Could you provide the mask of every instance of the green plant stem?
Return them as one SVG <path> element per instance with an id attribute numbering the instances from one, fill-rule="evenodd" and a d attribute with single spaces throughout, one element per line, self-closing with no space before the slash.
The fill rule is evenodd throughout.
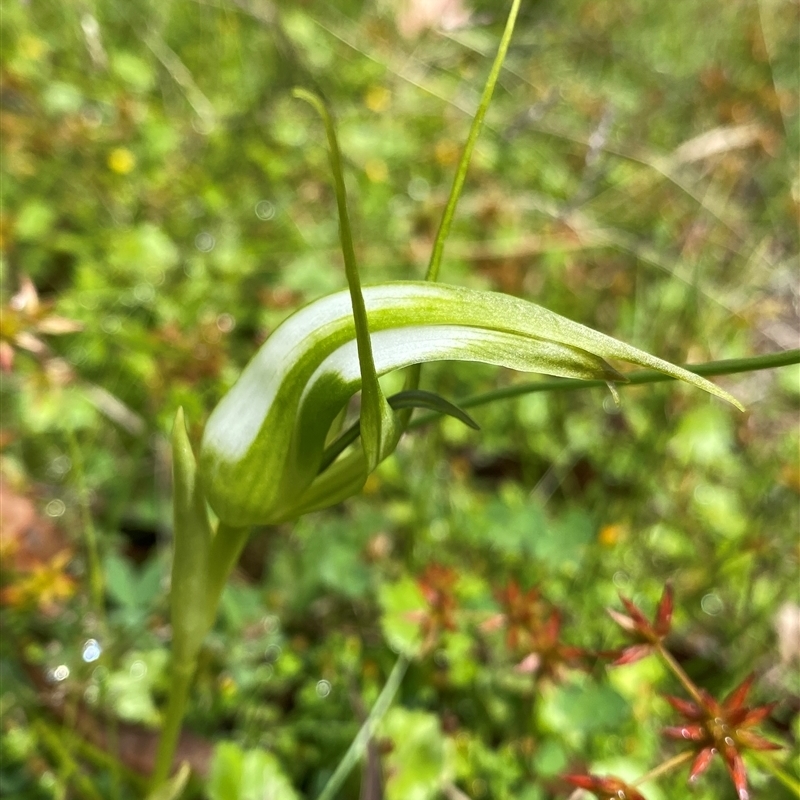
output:
<path id="1" fill-rule="evenodd" d="M 104 642 L 108 640 L 108 629 L 105 611 L 105 595 L 104 580 L 97 535 L 91 512 L 90 496 L 87 484 L 82 454 L 75 433 L 71 431 L 67 435 L 70 455 L 77 492 L 81 518 L 81 524 L 87 560 L 91 603 L 98 622 L 100 640 Z M 120 797 L 120 776 L 118 760 L 112 761 L 112 798 Z M 109 725 L 109 736 L 112 746 L 117 742 L 117 718 L 111 713 Z M 108 657 L 105 649 L 101 657 L 101 663 L 106 662 Z M 105 706 L 105 690 L 103 689 L 101 698 Z"/>
<path id="2" fill-rule="evenodd" d="M 445 210 L 435 239 L 425 279 L 431 281 L 438 279 L 444 247 L 450 231 L 455 212 L 466 178 L 472 154 L 494 91 L 502 66 L 508 51 L 520 5 L 520 0 L 513 0 L 497 53 L 488 77 L 461 156 Z"/>
<path id="3" fill-rule="evenodd" d="M 68 435 L 68 444 L 75 478 L 81 516 L 81 524 L 86 552 L 91 598 L 94 610 L 102 624 L 105 618 L 104 609 L 104 586 L 102 569 L 96 533 L 91 513 L 88 489 L 86 483 L 82 455 L 74 432 L 70 431 Z"/>
<path id="4" fill-rule="evenodd" d="M 706 703 L 698 688 L 668 650 L 664 646 L 660 641 L 656 646 L 656 651 L 668 667 L 678 679 L 690 695 L 700 708 L 706 707 Z"/>
<path id="5" fill-rule="evenodd" d="M 555 392 L 576 391 L 594 388 L 607 388 L 606 382 L 599 380 L 582 380 L 555 378 L 522 384 L 475 395 L 455 401 L 461 409 L 472 408 L 501 400 L 542 392 Z M 682 365 L 684 369 L 705 377 L 745 373 L 793 365 L 800 363 L 800 348 L 755 357 Z M 626 375 L 627 383 L 619 384 L 617 388 L 676 380 L 671 376 L 651 370 L 639 370 Z M 440 416 L 437 412 L 418 416 L 410 423 L 409 428 L 415 428 L 428 423 Z"/>
<path id="6" fill-rule="evenodd" d="M 664 762 L 632 782 L 631 786 L 635 787 L 656 779 L 693 759 L 697 754 L 691 750 L 680 753 Z"/>
<path id="7" fill-rule="evenodd" d="M 207 591 L 206 596 L 208 619 L 208 627 L 210 628 L 216 617 L 222 593 L 226 584 L 238 561 L 252 529 L 248 527 L 235 527 L 220 523 L 211 543 L 209 558 Z"/>
<path id="8" fill-rule="evenodd" d="M 199 643 L 190 651 L 173 651 L 173 659 L 169 697 L 164 726 L 160 735 L 156 764 L 151 781 L 153 791 L 168 778 L 179 739 L 193 677 L 196 668 Z M 234 568 L 249 536 L 250 528 L 231 527 L 220 523 L 211 543 L 205 597 L 196 601 L 205 604 L 205 625 L 208 630 L 215 620 L 224 587 Z"/>
<path id="9" fill-rule="evenodd" d="M 316 800 L 333 800 L 350 772 L 363 754 L 378 725 L 391 704 L 406 672 L 409 662 L 405 656 L 400 655 L 389 676 L 367 719 L 362 726 L 342 759 Z"/>
<path id="10" fill-rule="evenodd" d="M 747 751 L 747 755 L 755 761 L 797 797 L 800 798 L 800 782 L 788 774 L 778 765 L 774 761 L 767 753 L 756 751 Z"/>
<path id="11" fill-rule="evenodd" d="M 196 661 L 189 663 L 173 663 L 172 667 L 169 694 L 169 700 L 164 723 L 159 740 L 156 763 L 151 780 L 151 789 L 153 790 L 160 786 L 169 776 L 181 731 L 189 694 L 196 666 Z"/>
<path id="12" fill-rule="evenodd" d="M 106 770 L 114 775 L 119 774 L 120 778 L 135 788 L 137 795 L 144 796 L 147 786 L 147 781 L 140 774 L 121 763 L 113 751 L 108 751 L 97 746 L 79 736 L 75 736 L 75 749 L 82 759 L 90 762 L 96 766 Z M 64 738 L 76 732 L 63 726 L 53 730 L 54 735 Z"/>

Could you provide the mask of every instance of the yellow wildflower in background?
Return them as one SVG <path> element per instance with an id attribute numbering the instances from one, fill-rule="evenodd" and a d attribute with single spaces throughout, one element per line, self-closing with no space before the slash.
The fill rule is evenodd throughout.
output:
<path id="1" fill-rule="evenodd" d="M 391 100 L 391 91 L 385 87 L 377 85 L 373 85 L 365 92 L 364 100 L 366 107 L 373 112 L 379 113 L 386 110 L 390 104 Z"/>
<path id="2" fill-rule="evenodd" d="M 112 171 L 118 174 L 123 175 L 129 174 L 136 167 L 136 159 L 133 153 L 126 148 L 115 148 L 109 155 L 107 160 L 108 166 Z"/>
<path id="3" fill-rule="evenodd" d="M 365 165 L 365 172 L 370 181 L 375 183 L 384 182 L 388 179 L 388 169 L 386 163 L 380 159 L 369 159 Z"/>

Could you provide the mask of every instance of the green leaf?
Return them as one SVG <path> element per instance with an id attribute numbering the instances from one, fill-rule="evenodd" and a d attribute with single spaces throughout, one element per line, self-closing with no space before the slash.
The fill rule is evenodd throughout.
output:
<path id="1" fill-rule="evenodd" d="M 628 703 L 613 687 L 576 678 L 570 683 L 556 687 L 552 690 L 543 694 L 540 715 L 545 725 L 554 732 L 572 731 L 584 734 L 618 731 L 625 721 L 631 718 L 631 709 Z"/>
<path id="2" fill-rule="evenodd" d="M 168 658 L 167 651 L 158 649 L 142 652 L 133 651 L 125 657 L 119 669 L 109 674 L 107 686 L 110 701 L 117 715 L 122 719 L 155 727 L 160 723 L 160 717 L 153 699 L 153 687 L 162 681 Z"/>
<path id="3" fill-rule="evenodd" d="M 399 653 L 411 657 L 417 653 L 422 643 L 419 620 L 415 617 L 426 608 L 425 598 L 415 581 L 407 576 L 394 583 L 381 584 L 378 600 L 382 610 L 381 624 L 385 638 L 392 649 Z"/>
<path id="4" fill-rule="evenodd" d="M 393 747 L 386 760 L 387 766 L 386 800 L 431 800 L 436 797 L 451 768 L 448 744 L 441 730 L 439 719 L 434 715 L 426 712 L 395 708 L 388 712 L 381 726 L 381 733 L 392 741 Z"/>
<path id="5" fill-rule="evenodd" d="M 128 84 L 137 92 L 144 93 L 151 88 L 155 80 L 155 73 L 147 61 L 129 52 L 118 52 L 111 55 L 111 68 L 114 74 L 124 82 Z"/>
<path id="6" fill-rule="evenodd" d="M 725 460 L 730 458 L 735 439 L 731 420 L 721 409 L 709 405 L 690 410 L 682 416 L 676 433 L 669 443 L 670 449 L 684 465 L 693 464 L 704 466 L 721 465 Z"/>
<path id="7" fill-rule="evenodd" d="M 147 796 L 147 800 L 178 800 L 184 792 L 191 774 L 191 769 L 188 763 L 184 762 L 180 767 L 177 773 L 157 789 Z"/>
<path id="8" fill-rule="evenodd" d="M 572 509 L 551 525 L 547 535 L 536 536 L 533 541 L 533 552 L 534 558 L 542 562 L 550 569 L 560 569 L 577 567 L 585 549 L 594 540 L 595 528 L 593 522 L 585 513 L 578 509 Z"/>
<path id="9" fill-rule="evenodd" d="M 129 561 L 111 553 L 104 559 L 103 570 L 105 580 L 106 590 L 111 598 L 120 605 L 128 609 L 136 609 L 140 607 L 140 598 L 138 592 L 138 579 Z"/>
<path id="10" fill-rule="evenodd" d="M 276 757 L 271 753 L 261 750 L 244 751 L 235 743 L 220 743 L 215 749 L 206 790 L 210 800 L 262 800 L 266 798 L 273 800 L 300 800 L 298 795 L 285 775 Z"/>
<path id="11" fill-rule="evenodd" d="M 22 241 L 30 241 L 39 239 L 49 232 L 55 220 L 56 214 L 53 208 L 38 200 L 30 200 L 20 210 L 17 216 L 15 227 L 15 236 Z"/>
<path id="12" fill-rule="evenodd" d="M 210 800 L 234 800 L 239 797 L 244 757 L 242 750 L 233 742 L 221 742 L 215 749 L 210 769 L 210 773 L 206 789 Z"/>
<path id="13" fill-rule="evenodd" d="M 519 557 L 524 555 L 529 558 L 539 543 L 550 539 L 548 523 L 539 505 L 530 502 L 520 507 L 511 507 L 499 499 L 493 499 L 482 513 L 470 521 L 470 533 L 478 542 L 489 545 L 502 553 Z"/>

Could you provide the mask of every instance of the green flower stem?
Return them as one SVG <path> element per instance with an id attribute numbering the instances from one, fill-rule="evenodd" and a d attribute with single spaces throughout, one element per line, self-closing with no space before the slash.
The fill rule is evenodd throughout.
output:
<path id="1" fill-rule="evenodd" d="M 689 694 L 700 708 L 704 708 L 706 704 L 698 688 L 668 650 L 664 646 L 662 642 L 658 642 L 656 646 L 656 651 L 666 665 L 684 687 Z"/>
<path id="2" fill-rule="evenodd" d="M 151 780 L 151 787 L 154 791 L 169 777 L 176 748 L 179 740 L 191 685 L 196 666 L 196 660 L 190 663 L 172 663 L 169 701 L 164 723 L 159 741 L 155 768 Z"/>
<path id="3" fill-rule="evenodd" d="M 405 656 L 400 655 L 385 685 L 375 703 L 367 719 L 362 726 L 338 766 L 316 800 L 334 800 L 343 783 L 355 765 L 362 756 L 378 725 L 391 704 L 406 672 L 409 662 Z"/>
<path id="4" fill-rule="evenodd" d="M 668 773 L 695 758 L 696 752 L 689 750 L 680 753 L 664 762 L 632 782 L 630 785 L 635 787 L 656 779 Z"/>
<path id="5" fill-rule="evenodd" d="M 200 648 L 216 617 L 223 589 L 247 540 L 250 528 L 235 528 L 222 524 L 213 533 L 201 483 L 198 478 L 196 462 L 185 424 L 183 410 L 178 409 L 172 434 L 173 490 L 173 556 L 170 599 L 171 605 L 172 645 L 171 681 L 169 699 L 152 779 L 152 788 L 157 789 L 170 774 Z"/>
<path id="6" fill-rule="evenodd" d="M 73 471 L 75 478 L 81 516 L 81 527 L 85 544 L 91 598 L 93 607 L 103 630 L 105 627 L 104 582 L 96 532 L 93 522 L 90 505 L 88 488 L 86 482 L 82 455 L 74 432 L 70 431 L 68 435 L 68 444 Z"/>
<path id="7" fill-rule="evenodd" d="M 798 798 L 800 798 L 800 782 L 785 772 L 766 752 L 752 751 L 747 751 L 747 755 L 755 761 L 781 783 Z"/>
<path id="8" fill-rule="evenodd" d="M 554 378 L 550 379 L 526 383 L 475 395 L 455 401 L 457 405 L 463 409 L 486 405 L 496 401 L 542 392 L 565 392 L 596 388 L 607 388 L 606 382 L 599 380 L 583 380 Z M 716 361 L 693 365 L 685 364 L 683 368 L 695 374 L 705 377 L 745 373 L 794 365 L 800 363 L 800 348 L 754 357 Z M 618 384 L 616 388 L 675 380 L 672 376 L 652 370 L 639 370 L 626 375 L 627 380 L 626 384 Z M 410 423 L 409 428 L 415 428 L 426 424 L 440 416 L 437 412 L 418 416 Z"/>
<path id="9" fill-rule="evenodd" d="M 235 528 L 220 524 L 210 546 L 209 560 L 205 584 L 206 588 L 204 596 L 185 602 L 195 602 L 198 609 L 204 609 L 204 636 L 193 645 L 174 648 L 168 706 L 160 738 L 155 769 L 151 781 L 151 789 L 156 789 L 169 777 L 185 714 L 189 694 L 197 662 L 197 656 L 202 640 L 216 618 L 223 590 L 249 536 L 250 528 Z"/>
<path id="10" fill-rule="evenodd" d="M 216 617 L 222 593 L 227 582 L 237 563 L 252 530 L 250 527 L 233 527 L 220 523 L 211 544 L 209 558 L 206 595 L 206 606 L 208 617 L 207 625 L 209 629 Z"/>
<path id="11" fill-rule="evenodd" d="M 444 247 L 449 234 L 458 201 L 464 186 L 472 154 L 494 91 L 504 61 L 508 51 L 520 5 L 520 0 L 513 0 L 497 53 L 488 77 L 459 162 L 448 200 L 434 243 L 425 280 L 435 281 L 438 279 Z"/>

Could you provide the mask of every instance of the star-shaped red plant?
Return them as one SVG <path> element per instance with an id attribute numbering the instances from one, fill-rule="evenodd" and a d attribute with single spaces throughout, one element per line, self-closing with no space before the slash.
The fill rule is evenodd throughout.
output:
<path id="1" fill-rule="evenodd" d="M 0 371 L 10 373 L 13 369 L 16 350 L 25 350 L 42 359 L 46 359 L 51 353 L 41 336 L 61 335 L 81 331 L 82 323 L 52 314 L 52 304 L 41 302 L 36 287 L 28 276 L 22 276 L 19 290 L 2 309 L 0 316 Z"/>
<path id="2" fill-rule="evenodd" d="M 426 609 L 415 612 L 409 616 L 420 624 L 424 640 L 423 650 L 429 650 L 443 630 L 453 631 L 457 628 L 455 614 L 458 609 L 458 602 L 453 590 L 459 576 L 454 569 L 437 564 L 430 564 L 417 580 L 417 584 L 428 606 Z"/>
<path id="3" fill-rule="evenodd" d="M 516 581 L 512 580 L 495 594 L 502 607 L 502 613 L 496 614 L 485 621 L 481 627 L 487 632 L 505 627 L 507 648 L 512 652 L 529 651 L 531 632 L 539 625 L 545 610 L 545 605 L 536 586 L 524 592 Z"/>
<path id="4" fill-rule="evenodd" d="M 653 650 L 668 634 L 670 630 L 673 610 L 673 593 L 671 584 L 667 583 L 665 587 L 652 624 L 641 610 L 629 599 L 620 594 L 620 599 L 628 612 L 629 617 L 613 609 L 607 609 L 608 613 L 617 624 L 630 634 L 634 640 L 634 644 L 624 648 L 613 663 L 614 666 L 633 663 L 650 654 Z"/>
<path id="5" fill-rule="evenodd" d="M 739 800 L 748 800 L 747 775 L 741 753 L 745 750 L 775 750 L 781 747 L 750 730 L 768 717 L 776 703 L 749 708 L 744 703 L 754 680 L 752 673 L 720 703 L 703 690 L 700 690 L 700 704 L 670 696 L 666 697 L 667 701 L 686 720 L 685 724 L 666 728 L 664 734 L 675 739 L 692 741 L 697 749 L 697 755 L 692 765 L 689 779 L 692 783 L 706 770 L 715 754 L 719 753 L 727 767 L 736 789 Z"/>
<path id="6" fill-rule="evenodd" d="M 552 609 L 547 618 L 531 631 L 529 648 L 531 652 L 515 667 L 516 671 L 523 673 L 536 674 L 541 678 L 546 677 L 557 680 L 562 677 L 566 669 L 584 667 L 584 662 L 591 654 L 581 648 L 565 644 L 561 640 L 561 612 L 557 609 Z"/>
<path id="7" fill-rule="evenodd" d="M 569 775 L 563 776 L 564 780 L 572 785 L 591 792 L 600 800 L 645 800 L 644 796 L 637 790 L 616 777 L 610 776 L 598 776 L 589 774 L 587 775 Z"/>

